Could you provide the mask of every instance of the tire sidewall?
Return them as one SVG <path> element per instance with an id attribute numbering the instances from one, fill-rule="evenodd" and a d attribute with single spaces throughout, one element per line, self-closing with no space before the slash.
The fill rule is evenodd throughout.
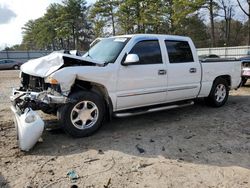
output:
<path id="1" fill-rule="evenodd" d="M 248 79 L 249 78 L 242 77 L 242 84 L 240 85 L 245 86 Z"/>
<path id="2" fill-rule="evenodd" d="M 68 97 L 76 101 L 72 102 L 74 103 L 69 103 L 63 106 L 59 109 L 59 119 L 62 123 L 62 127 L 65 131 L 65 132 L 74 137 L 83 137 L 88 136 L 92 134 L 100 128 L 103 122 L 105 110 L 102 98 L 97 94 L 93 92 L 85 91 L 80 91 L 82 92 L 73 93 Z M 75 105 L 82 101 L 90 101 L 94 103 L 97 107 L 99 112 L 98 114 L 98 118 L 95 124 L 88 128 L 81 130 L 75 127 L 71 121 L 71 113 Z"/>
<path id="3" fill-rule="evenodd" d="M 12 68 L 15 70 L 19 70 L 19 66 L 17 65 L 16 65 Z"/>
<path id="4" fill-rule="evenodd" d="M 227 81 L 221 78 L 217 78 L 219 79 L 216 79 L 213 85 L 212 89 L 208 98 L 209 100 L 210 105 L 214 107 L 220 107 L 222 106 L 227 102 L 229 94 L 229 87 Z M 219 85 L 222 84 L 225 86 L 226 90 L 226 95 L 223 101 L 222 102 L 218 102 L 216 99 L 215 92 L 218 85 Z"/>

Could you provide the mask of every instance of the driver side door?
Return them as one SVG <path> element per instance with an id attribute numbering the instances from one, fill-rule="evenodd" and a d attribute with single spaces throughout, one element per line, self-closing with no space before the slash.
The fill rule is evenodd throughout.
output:
<path id="1" fill-rule="evenodd" d="M 166 101 L 167 85 L 167 76 L 166 65 L 167 64 L 163 63 L 161 50 L 160 45 L 158 39 L 152 40 L 144 40 L 137 42 L 134 46 L 130 51 L 129 54 L 137 54 L 139 58 L 139 62 L 127 66 L 123 65 L 120 66 L 117 85 L 117 102 L 116 106 L 117 110 L 121 110 L 126 109 L 138 107 L 162 103 Z"/>

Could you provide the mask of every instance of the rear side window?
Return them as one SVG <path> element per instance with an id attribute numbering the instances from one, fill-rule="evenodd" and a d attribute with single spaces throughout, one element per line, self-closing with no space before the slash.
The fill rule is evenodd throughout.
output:
<path id="1" fill-rule="evenodd" d="M 137 64 L 161 64 L 162 62 L 162 57 L 160 47 L 158 40 L 149 40 L 147 41 L 141 41 L 136 44 L 132 49 L 130 52 L 130 54 L 136 54 L 139 56 L 140 62 Z"/>
<path id="2" fill-rule="evenodd" d="M 192 62 L 194 61 L 192 52 L 188 42 L 186 41 L 178 41 L 166 40 L 165 42 L 168 53 L 170 63 L 183 63 Z"/>

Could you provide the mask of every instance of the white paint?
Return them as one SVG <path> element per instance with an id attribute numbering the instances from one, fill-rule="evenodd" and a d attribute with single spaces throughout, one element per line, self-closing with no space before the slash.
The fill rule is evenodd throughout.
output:
<path id="1" fill-rule="evenodd" d="M 109 64 L 106 66 L 76 66 L 66 67 L 59 69 L 63 64 L 63 56 L 90 61 L 90 59 L 62 54 L 52 54 L 43 58 L 31 61 L 22 66 L 22 71 L 29 74 L 44 77 L 51 77 L 57 80 L 60 84 L 63 92 L 68 93 L 76 79 L 90 82 L 101 85 L 105 87 L 112 101 L 114 111 L 162 103 L 171 102 L 208 96 L 215 78 L 222 75 L 230 75 L 232 84 L 231 89 L 237 88 L 241 80 L 241 62 L 213 62 L 200 64 L 197 55 L 195 47 L 191 39 L 187 37 L 164 35 L 150 35 L 141 34 L 137 35 L 129 35 L 123 37 L 131 37 L 131 39 L 124 48 L 114 64 Z M 159 40 L 161 49 L 163 62 L 162 64 L 140 65 L 131 65 L 125 66 L 121 65 L 122 60 L 127 53 L 129 53 L 132 48 L 138 41 L 155 39 Z M 194 58 L 194 62 L 190 63 L 169 64 L 168 55 L 164 41 L 166 40 L 176 40 L 187 41 L 191 48 Z M 158 74 L 158 70 L 166 70 L 167 74 L 162 76 Z M 190 73 L 191 67 L 196 69 L 196 73 Z M 95 63 L 101 63 L 92 61 Z"/>
<path id="2" fill-rule="evenodd" d="M 18 139 L 18 143 L 21 150 L 25 151 L 29 151 L 36 143 L 41 136 L 43 132 L 44 128 L 44 123 L 43 121 L 37 113 L 31 109 L 26 108 L 25 112 L 21 115 L 19 116 L 17 113 L 17 112 L 14 107 L 11 107 L 11 108 L 15 115 L 15 123 Z"/>
<path id="3" fill-rule="evenodd" d="M 84 61 L 86 61 L 101 65 L 105 62 L 95 61 L 89 58 L 66 54 L 55 52 L 40 58 L 30 60 L 22 65 L 21 67 L 21 71 L 31 75 L 41 77 L 43 78 L 48 76 L 60 68 L 64 63 L 63 57 L 67 57 Z"/>

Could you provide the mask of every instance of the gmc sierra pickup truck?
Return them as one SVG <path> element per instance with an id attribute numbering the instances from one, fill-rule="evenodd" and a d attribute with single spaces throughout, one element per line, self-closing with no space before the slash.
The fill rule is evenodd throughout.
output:
<path id="1" fill-rule="evenodd" d="M 35 110 L 42 110 L 43 112 L 57 115 L 63 129 L 69 134 L 75 137 L 82 137 L 87 136 L 95 132 L 102 124 L 104 119 L 109 118 L 113 116 L 120 117 L 135 115 L 191 105 L 193 104 L 194 99 L 200 98 L 204 98 L 207 104 L 214 107 L 220 107 L 224 105 L 228 98 L 230 89 L 237 89 L 241 81 L 241 61 L 226 61 L 222 59 L 220 62 L 216 61 L 199 61 L 195 47 L 191 39 L 187 37 L 166 35 L 144 34 L 117 36 L 103 39 L 98 42 L 82 57 L 63 53 L 56 52 L 44 57 L 29 61 L 21 66 L 21 86 L 17 89 L 13 89 L 13 94 L 11 98 L 13 104 L 12 109 L 15 114 L 17 123 L 16 127 L 20 129 L 20 116 L 31 110 L 34 111 L 32 117 L 25 117 L 24 121 L 29 124 L 33 123 L 38 119 L 34 117 Z"/>

